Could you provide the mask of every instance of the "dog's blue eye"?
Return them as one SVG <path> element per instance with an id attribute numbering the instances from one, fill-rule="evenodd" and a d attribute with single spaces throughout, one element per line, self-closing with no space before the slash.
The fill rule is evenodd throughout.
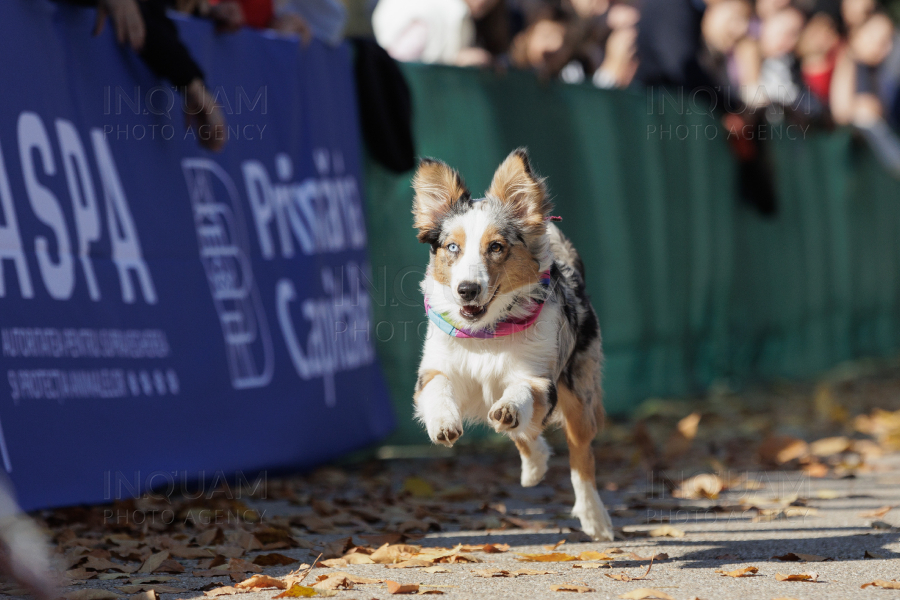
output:
<path id="1" fill-rule="evenodd" d="M 459 247 L 456 243 L 452 243 L 447 246 L 447 248 L 450 252 L 455 253 L 459 251 Z"/>

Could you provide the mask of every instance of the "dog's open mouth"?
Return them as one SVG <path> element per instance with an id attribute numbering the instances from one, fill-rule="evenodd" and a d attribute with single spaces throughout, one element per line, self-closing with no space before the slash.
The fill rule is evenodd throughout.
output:
<path id="1" fill-rule="evenodd" d="M 499 291 L 499 287 L 498 287 L 487 302 L 483 305 L 463 305 L 460 309 L 460 315 L 465 319 L 473 321 L 484 315 L 492 301 L 493 301 Z"/>
<path id="2" fill-rule="evenodd" d="M 488 305 L 481 306 L 475 305 L 465 305 L 460 308 L 460 312 L 461 316 L 469 320 L 475 320 L 485 313 Z"/>

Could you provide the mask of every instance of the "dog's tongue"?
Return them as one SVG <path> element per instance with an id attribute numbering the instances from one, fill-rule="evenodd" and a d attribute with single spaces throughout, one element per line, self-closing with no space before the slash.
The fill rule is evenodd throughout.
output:
<path id="1" fill-rule="evenodd" d="M 473 318 L 478 316 L 484 311 L 484 307 L 479 306 L 475 305 L 464 305 L 460 310 L 462 315 L 467 318 Z"/>

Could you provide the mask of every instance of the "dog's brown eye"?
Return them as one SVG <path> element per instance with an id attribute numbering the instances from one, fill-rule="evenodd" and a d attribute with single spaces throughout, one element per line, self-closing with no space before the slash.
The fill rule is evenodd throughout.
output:
<path id="1" fill-rule="evenodd" d="M 502 244 L 498 242 L 493 242 L 489 247 L 489 251 L 496 253 L 500 252 L 504 249 L 503 248 Z"/>

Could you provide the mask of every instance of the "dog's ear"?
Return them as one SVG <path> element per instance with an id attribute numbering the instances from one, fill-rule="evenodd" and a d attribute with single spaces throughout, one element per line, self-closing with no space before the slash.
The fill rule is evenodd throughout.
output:
<path id="1" fill-rule="evenodd" d="M 529 232 L 539 234 L 545 231 L 545 218 L 550 214 L 552 207 L 543 178 L 537 176 L 532 170 L 526 148 L 518 148 L 511 153 L 498 168 L 495 173 L 487 195 L 498 199 L 504 204 L 510 207 L 515 218 L 519 219 Z"/>
<path id="2" fill-rule="evenodd" d="M 442 161 L 423 157 L 412 181 L 415 194 L 413 206 L 414 225 L 419 231 L 418 236 L 419 242 L 435 244 L 440 233 L 440 223 L 456 203 L 470 200 L 470 194 L 458 172 Z"/>

